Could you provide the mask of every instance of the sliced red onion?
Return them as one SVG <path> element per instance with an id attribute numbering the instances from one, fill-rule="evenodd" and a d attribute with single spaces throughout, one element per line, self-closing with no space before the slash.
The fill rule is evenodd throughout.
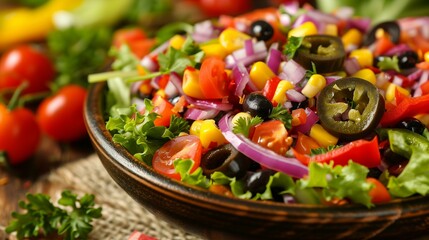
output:
<path id="1" fill-rule="evenodd" d="M 296 28 L 303 24 L 303 23 L 307 22 L 311 22 L 315 25 L 318 30 L 320 30 L 320 28 L 321 22 L 308 15 L 308 13 L 307 13 L 299 16 L 294 22 L 292 26 L 292 28 Z"/>
<path id="2" fill-rule="evenodd" d="M 352 7 L 345 6 L 343 7 L 337 8 L 333 14 L 337 17 L 341 19 L 346 20 L 351 19 L 354 15 L 354 9 Z"/>
<path id="3" fill-rule="evenodd" d="M 295 196 L 293 196 L 290 194 L 284 194 L 283 197 L 283 202 L 287 204 L 291 204 L 296 203 L 296 201 L 294 197 Z"/>
<path id="4" fill-rule="evenodd" d="M 195 42 L 199 43 L 208 41 L 212 39 L 216 38 L 219 33 L 215 28 L 210 20 L 207 20 L 202 22 L 194 24 L 194 30 L 192 34 L 192 38 Z"/>
<path id="5" fill-rule="evenodd" d="M 287 14 L 281 14 L 279 18 L 280 24 L 285 27 L 289 27 L 291 25 L 292 21 L 291 16 Z"/>
<path id="6" fill-rule="evenodd" d="M 247 56 L 255 55 L 253 54 L 255 53 L 253 41 L 252 39 L 248 39 L 244 41 L 244 47 L 246 55 Z"/>
<path id="7" fill-rule="evenodd" d="M 383 86 L 393 78 L 391 75 L 385 72 L 382 72 L 376 75 L 376 86 L 380 88 Z"/>
<path id="8" fill-rule="evenodd" d="M 364 33 L 368 32 L 371 26 L 371 19 L 367 18 L 352 18 L 347 22 L 349 22 L 350 28 L 355 28 Z"/>
<path id="9" fill-rule="evenodd" d="M 345 59 L 343 66 L 344 64 L 344 69 L 348 75 L 351 75 L 355 73 L 361 69 L 361 67 L 357 59 L 353 57 Z"/>
<path id="10" fill-rule="evenodd" d="M 316 21 L 316 27 L 318 23 L 330 24 L 336 24 L 338 23 L 340 19 L 334 15 L 325 13 L 315 9 L 307 11 L 306 15 L 312 19 L 315 19 Z"/>
<path id="11" fill-rule="evenodd" d="M 131 104 L 135 104 L 136 105 L 136 109 L 140 112 L 142 112 L 145 108 L 146 106 L 144 102 L 144 99 L 142 99 L 137 97 L 133 97 L 131 100 Z"/>
<path id="12" fill-rule="evenodd" d="M 151 83 L 150 83 L 153 88 L 157 89 L 161 88 L 159 86 L 159 81 L 161 80 L 162 76 L 157 76 L 151 79 Z"/>
<path id="13" fill-rule="evenodd" d="M 233 52 L 232 54 L 227 56 L 225 60 L 226 64 L 226 68 L 231 69 L 238 63 L 242 63 L 245 67 L 257 61 L 264 60 L 267 56 L 268 52 L 264 41 L 259 41 L 257 42 L 252 42 L 252 47 L 247 46 L 246 48 L 246 46 Z M 249 52 L 253 52 L 253 54 L 249 55 L 247 53 Z M 252 48 L 252 50 L 248 49 Z"/>
<path id="14" fill-rule="evenodd" d="M 306 100 L 306 97 L 301 93 L 294 89 L 290 89 L 286 91 L 286 95 L 288 100 L 295 102 L 302 102 Z"/>
<path id="15" fill-rule="evenodd" d="M 274 45 L 270 47 L 266 62 L 269 68 L 276 74 L 278 74 L 281 61 L 282 61 L 282 52 L 277 49 L 277 45 L 272 44 Z"/>
<path id="16" fill-rule="evenodd" d="M 148 56 L 150 57 L 154 57 L 167 50 L 170 45 L 170 43 L 171 42 L 167 41 L 165 42 L 150 52 Z"/>
<path id="17" fill-rule="evenodd" d="M 170 98 L 172 98 L 179 95 L 179 92 L 173 83 L 169 80 L 165 87 L 164 91 L 166 95 Z"/>
<path id="18" fill-rule="evenodd" d="M 247 84 L 249 83 L 250 79 L 249 74 L 246 68 L 242 63 L 238 63 L 232 70 L 232 78 L 233 80 L 236 84 L 235 95 L 238 96 L 242 96 L 243 94 L 243 92 Z"/>
<path id="19" fill-rule="evenodd" d="M 133 82 L 131 85 L 130 89 L 132 94 L 134 94 L 138 93 L 140 87 L 142 83 L 142 81 L 137 81 L 139 82 Z"/>
<path id="20" fill-rule="evenodd" d="M 308 167 L 304 165 L 295 158 L 289 158 L 282 156 L 255 143 L 254 143 L 249 139 L 241 135 L 238 135 L 232 132 L 230 114 L 226 114 L 219 122 L 219 127 L 227 141 L 229 142 L 239 151 L 256 162 L 270 169 L 281 172 L 296 178 L 302 178 L 308 175 Z"/>
<path id="21" fill-rule="evenodd" d="M 307 107 L 305 110 L 307 117 L 307 119 L 305 123 L 301 125 L 297 126 L 293 128 L 293 131 L 300 132 L 306 134 L 308 133 L 313 125 L 319 121 L 319 117 L 318 116 L 314 111 Z"/>
<path id="22" fill-rule="evenodd" d="M 422 91 L 420 87 L 420 86 L 428 81 L 429 81 L 429 70 L 426 70 L 422 72 L 421 76 L 417 85 L 417 87 L 413 95 L 413 97 L 417 97 L 422 95 Z"/>
<path id="23" fill-rule="evenodd" d="M 392 83 L 398 86 L 402 86 L 403 82 L 403 79 L 402 78 L 395 75 L 393 78 Z"/>
<path id="24" fill-rule="evenodd" d="M 339 76 L 327 76 L 326 78 L 325 76 L 327 86 L 329 84 L 330 84 L 335 81 L 344 77 Z"/>
<path id="25" fill-rule="evenodd" d="M 206 110 L 195 108 L 188 108 L 184 115 L 184 117 L 185 119 L 196 120 L 213 119 L 220 111 L 216 109 L 204 109 Z"/>
<path id="26" fill-rule="evenodd" d="M 411 48 L 406 44 L 399 44 L 389 49 L 385 54 L 386 55 L 390 56 L 394 55 L 398 55 L 406 51 L 411 50 Z"/>
<path id="27" fill-rule="evenodd" d="M 140 64 L 142 66 L 151 72 L 156 72 L 158 69 L 158 64 L 149 56 L 145 56 L 141 59 Z"/>
<path id="28" fill-rule="evenodd" d="M 407 76 L 409 80 L 410 79 L 412 81 L 418 81 L 416 80 L 420 79 L 421 76 L 423 72 L 423 70 L 419 69 L 416 70 Z"/>
<path id="29" fill-rule="evenodd" d="M 299 64 L 293 60 L 290 60 L 286 62 L 281 64 L 281 71 L 279 75 L 280 78 L 283 79 L 291 81 L 294 85 L 298 84 L 304 77 L 305 76 L 306 70 Z"/>
<path id="30" fill-rule="evenodd" d="M 287 1 L 287 2 L 283 4 L 280 6 L 286 13 L 290 15 L 296 15 L 299 9 L 299 2 L 297 1 Z"/>

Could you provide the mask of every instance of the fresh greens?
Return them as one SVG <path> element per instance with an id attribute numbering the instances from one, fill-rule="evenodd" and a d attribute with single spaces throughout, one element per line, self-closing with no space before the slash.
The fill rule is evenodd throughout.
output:
<path id="1" fill-rule="evenodd" d="M 18 239 L 33 237 L 39 237 L 43 236 L 47 238 L 53 235 L 57 234 L 61 236 L 66 240 L 79 239 L 87 239 L 93 227 L 91 223 L 93 219 L 101 217 L 101 207 L 95 208 L 94 195 L 85 194 L 81 199 L 75 194 L 69 191 L 63 191 L 58 202 L 61 207 L 55 206 L 50 200 L 49 196 L 42 194 L 28 194 L 27 197 L 28 202 L 20 201 L 19 206 L 27 212 L 25 213 L 12 212 L 12 217 L 14 218 L 6 229 L 7 233 L 17 232 Z"/>
<path id="2" fill-rule="evenodd" d="M 269 116 L 270 119 L 278 120 L 282 121 L 285 126 L 286 129 L 291 129 L 292 127 L 292 117 L 288 110 L 279 105 L 275 107 L 274 107 L 270 115 Z"/>
<path id="3" fill-rule="evenodd" d="M 310 155 L 312 156 L 320 154 L 323 154 L 328 152 L 337 148 L 339 148 L 342 146 L 338 145 L 331 145 L 327 147 L 326 148 L 322 147 L 314 149 L 311 149 Z"/>
<path id="4" fill-rule="evenodd" d="M 292 59 L 297 51 L 301 45 L 303 40 L 303 37 L 298 37 L 293 36 L 289 37 L 287 42 L 284 47 L 283 54 L 285 54 L 286 55 L 288 59 Z"/>
<path id="5" fill-rule="evenodd" d="M 239 117 L 235 123 L 233 128 L 233 132 L 237 134 L 241 134 L 246 137 L 250 136 L 249 135 L 250 128 L 259 124 L 263 122 L 263 119 L 258 116 L 256 116 L 254 117 L 249 118 L 245 117 Z"/>
<path id="6" fill-rule="evenodd" d="M 398 72 L 400 72 L 400 69 L 398 63 L 398 57 L 396 56 L 392 56 L 394 57 L 383 57 L 383 60 L 377 63 L 377 67 L 378 66 L 380 70 L 394 70 Z"/>
<path id="7" fill-rule="evenodd" d="M 210 182 L 208 178 L 204 175 L 203 176 L 202 168 L 198 167 L 196 170 L 191 173 L 190 172 L 194 163 L 194 161 L 190 159 L 178 159 L 173 162 L 175 170 L 179 173 L 181 177 L 181 181 L 186 183 L 204 188 L 209 188 L 210 184 Z"/>

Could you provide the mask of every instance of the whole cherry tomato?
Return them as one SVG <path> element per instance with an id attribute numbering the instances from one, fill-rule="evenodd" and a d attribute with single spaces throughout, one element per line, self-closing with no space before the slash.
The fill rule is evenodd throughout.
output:
<path id="1" fill-rule="evenodd" d="M 85 88 L 77 85 L 67 85 L 61 89 L 54 95 L 43 100 L 39 106 L 37 113 L 37 117 L 40 126 L 43 132 L 55 140 L 60 141 L 68 142 L 77 140 L 83 137 L 87 134 L 84 122 L 83 112 L 84 102 L 86 97 L 87 91 Z"/>
<path id="2" fill-rule="evenodd" d="M 29 45 L 23 45 L 11 49 L 3 54 L 0 59 L 0 89 L 9 88 L 17 88 L 23 81 L 28 81 L 29 85 L 22 93 L 35 93 L 49 90 L 49 85 L 55 77 L 55 70 L 52 62 L 45 53 Z"/>
<path id="3" fill-rule="evenodd" d="M 7 155 L 10 164 L 14 165 L 23 162 L 36 152 L 40 140 L 41 132 L 35 116 L 30 110 L 20 107 L 10 110 L 4 105 L 0 103 L 0 151 L 4 151 Z"/>

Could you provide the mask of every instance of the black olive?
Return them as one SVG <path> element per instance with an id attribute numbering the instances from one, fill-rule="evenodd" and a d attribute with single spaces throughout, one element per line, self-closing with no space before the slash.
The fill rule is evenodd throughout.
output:
<path id="1" fill-rule="evenodd" d="M 407 165 L 408 164 L 408 160 L 405 160 L 396 164 L 394 164 L 388 167 L 388 171 L 390 175 L 395 176 L 399 176 Z"/>
<path id="2" fill-rule="evenodd" d="M 247 157 L 238 151 L 230 144 L 225 144 L 211 150 L 204 154 L 201 160 L 201 167 L 205 175 L 209 175 L 217 171 L 224 173 L 227 177 L 235 177 L 238 179 L 242 178 L 246 173 L 250 166 L 252 160 Z"/>
<path id="3" fill-rule="evenodd" d="M 395 165 L 402 162 L 407 160 L 406 158 L 394 152 L 389 148 L 388 148 L 383 152 L 382 156 L 383 162 L 389 166 L 394 165 Z"/>
<path id="4" fill-rule="evenodd" d="M 367 177 L 370 178 L 368 177 L 376 178 L 378 179 L 382 173 L 382 172 L 379 168 L 375 167 L 376 168 L 369 168 L 369 173 L 368 171 Z"/>
<path id="5" fill-rule="evenodd" d="M 307 99 L 301 102 L 290 102 L 292 103 L 292 107 L 291 110 L 302 108 L 304 109 L 308 107 L 309 105 L 309 100 Z"/>
<path id="6" fill-rule="evenodd" d="M 399 68 L 403 69 L 407 69 L 415 67 L 415 66 L 418 62 L 419 61 L 417 53 L 413 51 L 405 51 L 405 52 L 399 55 L 398 58 L 398 64 Z"/>
<path id="7" fill-rule="evenodd" d="M 273 173 L 273 171 L 268 169 L 267 169 L 259 171 L 248 173 L 245 178 L 245 186 L 244 191 L 249 191 L 254 194 L 257 193 L 262 193 L 266 190 L 266 186 L 268 182 L 270 177 Z"/>
<path id="8" fill-rule="evenodd" d="M 274 30 L 272 26 L 267 22 L 263 20 L 257 20 L 252 23 L 250 27 L 251 35 L 257 39 L 258 40 L 267 41 L 271 39 L 274 34 Z"/>
<path id="9" fill-rule="evenodd" d="M 376 34 L 379 29 L 381 29 L 388 33 L 392 42 L 396 44 L 398 44 L 400 39 L 400 28 L 399 24 L 395 21 L 386 21 L 388 22 L 383 22 L 376 25 L 375 25 L 365 37 L 364 42 L 363 41 L 364 46 L 368 46 L 375 42 L 376 38 Z"/>
<path id="10" fill-rule="evenodd" d="M 267 119 L 270 114 L 271 114 L 273 107 L 272 103 L 264 96 L 262 94 L 253 92 L 246 96 L 246 97 L 243 104 L 243 110 L 247 112 L 253 117 L 258 116 L 262 118 L 263 119 Z"/>
<path id="11" fill-rule="evenodd" d="M 415 118 L 407 118 L 398 123 L 396 127 L 406 129 L 418 134 L 423 134 L 423 133 L 426 128 L 426 126 L 419 120 Z"/>

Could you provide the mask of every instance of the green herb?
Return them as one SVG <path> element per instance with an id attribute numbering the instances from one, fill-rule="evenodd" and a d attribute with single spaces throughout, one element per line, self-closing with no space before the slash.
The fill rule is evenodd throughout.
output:
<path id="1" fill-rule="evenodd" d="M 398 57 L 396 56 L 392 56 L 394 57 L 383 57 L 382 61 L 378 62 L 377 65 L 382 71 L 385 70 L 394 70 L 398 72 L 400 72 L 399 66 L 398 63 Z"/>
<path id="2" fill-rule="evenodd" d="M 183 118 L 172 115 L 170 121 L 170 126 L 167 128 L 176 136 L 177 136 L 181 133 L 185 132 L 185 133 L 189 132 L 190 126 L 188 122 Z"/>
<path id="3" fill-rule="evenodd" d="M 310 155 L 312 156 L 326 153 L 337 148 L 338 148 L 342 147 L 338 145 L 331 145 L 326 148 L 320 147 L 321 148 L 311 149 Z"/>
<path id="4" fill-rule="evenodd" d="M 279 105 L 275 107 L 274 107 L 270 115 L 269 116 L 270 119 L 273 119 L 282 121 L 286 128 L 287 129 L 291 129 L 292 127 L 292 117 L 288 110 Z"/>
<path id="5" fill-rule="evenodd" d="M 191 24 L 183 22 L 175 22 L 166 25 L 159 29 L 156 34 L 156 38 L 158 42 L 163 43 L 168 40 L 172 37 L 177 34 L 191 33 L 193 31 L 193 27 Z"/>
<path id="6" fill-rule="evenodd" d="M 312 68 L 312 70 L 306 70 L 305 77 L 306 78 L 310 78 L 312 75 L 317 74 L 316 66 L 314 62 L 311 62 Z"/>
<path id="7" fill-rule="evenodd" d="M 154 108 L 150 99 L 145 99 L 146 109 L 144 115 L 137 110 L 135 104 L 125 108 L 117 108 L 115 116 L 111 116 L 107 122 L 106 127 L 113 135 L 112 140 L 124 147 L 139 160 L 143 161 L 150 166 L 155 151 L 168 141 L 172 139 L 185 129 L 189 129 L 189 126 L 185 126 L 184 121 L 173 118 L 169 128 L 161 126 L 155 126 L 154 121 L 157 118 L 158 114 L 150 111 Z"/>
<path id="8" fill-rule="evenodd" d="M 138 58 L 134 55 L 130 48 L 127 44 L 123 44 L 118 48 L 120 49 L 114 48 L 112 47 L 109 52 L 109 55 L 113 57 L 115 60 L 111 65 L 112 69 L 115 70 L 119 70 L 128 72 L 130 71 L 134 71 L 139 63 L 139 62 Z"/>
<path id="9" fill-rule="evenodd" d="M 292 59 L 295 55 L 296 51 L 298 50 L 302 43 L 303 39 L 303 37 L 298 37 L 293 36 L 289 37 L 287 42 L 284 46 L 283 54 L 285 54 L 286 55 L 288 59 Z"/>
<path id="10" fill-rule="evenodd" d="M 79 198 L 74 194 L 69 191 L 63 191 L 58 203 L 61 207 L 56 207 L 51 202 L 49 196 L 42 194 L 27 194 L 28 203 L 20 200 L 19 206 L 27 211 L 24 213 L 13 212 L 12 217 L 14 218 L 6 229 L 7 233 L 17 232 L 18 239 L 43 236 L 48 237 L 57 234 L 61 236 L 66 240 L 77 239 L 87 239 L 89 234 L 92 230 L 93 226 L 91 225 L 92 219 L 101 217 L 101 207 L 97 208 L 94 207 L 94 195 L 85 194 L 83 197 Z"/>
<path id="11" fill-rule="evenodd" d="M 208 189 L 210 185 L 210 182 L 205 175 L 203 175 L 202 169 L 203 168 L 199 167 L 191 173 L 190 172 L 194 163 L 194 161 L 190 159 L 178 159 L 173 162 L 175 170 L 179 173 L 181 177 L 181 181 L 186 183 Z"/>
<path id="12" fill-rule="evenodd" d="M 245 136 L 246 137 L 250 136 L 249 135 L 250 128 L 259 124 L 263 122 L 263 119 L 257 116 L 255 117 L 250 118 L 244 117 L 239 117 L 234 125 L 233 130 L 233 132 L 237 134 L 241 134 Z"/>
<path id="13" fill-rule="evenodd" d="M 66 85 L 73 84 L 77 84 L 86 87 L 88 86 L 87 76 L 92 73 L 99 72 L 103 70 L 105 66 L 111 41 L 111 30 L 107 28 L 103 28 L 86 29 L 81 29 L 71 28 L 64 30 L 58 30 L 50 33 L 47 40 L 49 49 L 52 55 L 58 75 L 52 87 L 54 91 Z"/>

